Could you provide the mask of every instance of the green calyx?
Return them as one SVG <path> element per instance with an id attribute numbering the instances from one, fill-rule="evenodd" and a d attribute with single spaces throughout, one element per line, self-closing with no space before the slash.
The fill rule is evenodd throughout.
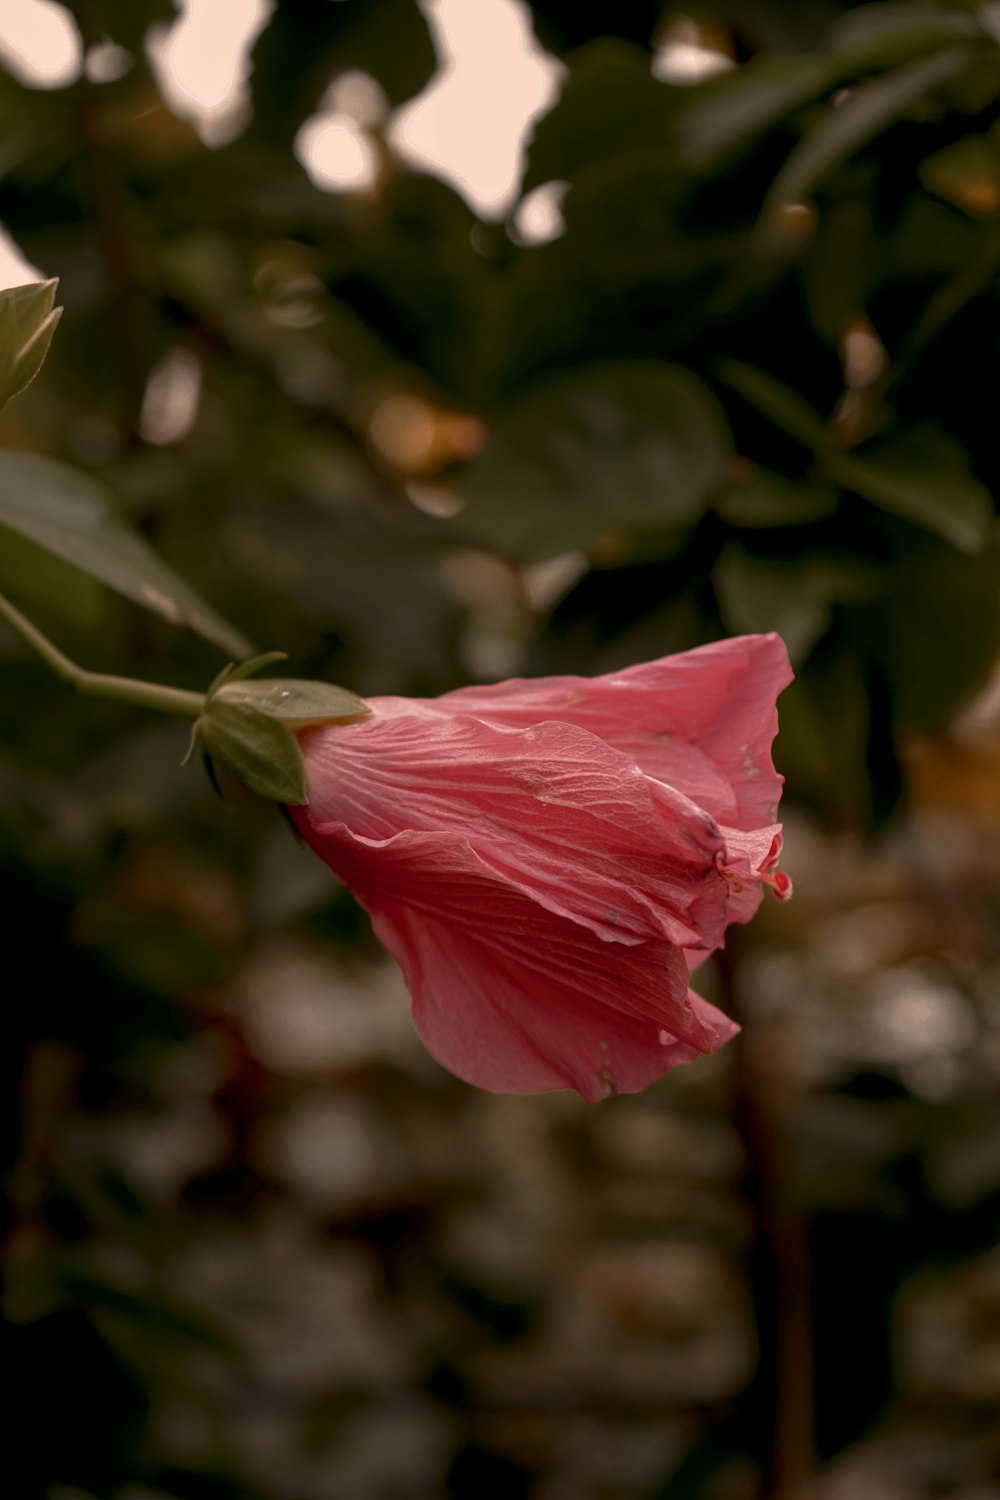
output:
<path id="1" fill-rule="evenodd" d="M 308 802 L 304 762 L 295 731 L 315 726 L 352 722 L 368 715 L 371 709 L 360 699 L 345 689 L 324 683 L 293 679 L 248 680 L 254 673 L 286 656 L 274 651 L 237 666 L 230 665 L 215 679 L 206 696 L 203 710 L 195 725 L 186 762 L 200 743 L 214 783 L 217 764 L 261 797 L 289 805 L 304 805 Z"/>
<path id="2" fill-rule="evenodd" d="M 259 670 L 287 656 L 278 651 L 258 656 L 238 666 L 230 664 L 218 675 L 205 694 L 85 670 L 63 654 L 10 600 L 0 593 L 0 617 L 41 657 L 55 674 L 83 695 L 125 703 L 196 720 L 184 765 L 190 761 L 199 743 L 203 748 L 210 777 L 218 789 L 215 768 L 217 764 L 258 795 L 287 805 L 305 805 L 308 801 L 304 763 L 296 732 L 312 726 L 349 723 L 367 716 L 371 710 L 361 699 L 344 689 L 324 683 L 293 679 L 248 680 Z"/>

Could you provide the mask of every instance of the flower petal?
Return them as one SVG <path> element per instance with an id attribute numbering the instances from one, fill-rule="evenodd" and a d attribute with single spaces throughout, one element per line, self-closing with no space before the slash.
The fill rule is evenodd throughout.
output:
<path id="1" fill-rule="evenodd" d="M 435 701 L 442 712 L 471 712 L 499 724 L 522 726 L 546 717 L 583 727 L 635 759 L 644 772 L 678 789 L 720 821 L 743 831 L 774 823 L 783 779 L 774 771 L 770 748 L 777 731 L 776 697 L 793 678 L 784 646 L 777 634 L 736 637 L 594 678 L 555 676 L 459 689 Z"/>
<path id="2" fill-rule="evenodd" d="M 713 819 L 679 792 L 645 776 L 630 757 L 581 728 L 561 723 L 540 723 L 521 730 L 491 725 L 475 717 L 412 711 L 406 700 L 379 700 L 369 720 L 310 732 L 303 736 L 310 802 L 294 814 L 305 837 L 323 854 L 323 840 L 331 827 L 344 825 L 361 838 L 382 842 L 404 831 L 444 831 L 467 840 L 482 865 L 552 911 L 589 924 L 598 937 L 619 944 L 635 944 L 657 936 L 680 946 L 717 947 L 723 934 L 730 886 L 722 873 L 726 845 Z"/>
<path id="3" fill-rule="evenodd" d="M 384 842 L 359 839 L 343 828 L 326 830 L 320 852 L 370 912 L 376 933 L 401 964 L 413 999 L 414 1021 L 429 1049 L 442 1064 L 469 1082 L 496 1091 L 527 1093 L 571 1086 L 590 1100 L 643 1089 L 675 1064 L 718 1049 L 739 1028 L 687 988 L 687 968 L 682 951 L 661 937 L 629 946 L 604 940 L 589 927 L 550 910 L 485 866 L 466 840 L 442 833 L 404 832 Z"/>

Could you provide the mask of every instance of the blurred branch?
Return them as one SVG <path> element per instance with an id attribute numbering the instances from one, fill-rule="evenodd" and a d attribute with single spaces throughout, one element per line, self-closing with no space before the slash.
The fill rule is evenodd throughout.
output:
<path id="1" fill-rule="evenodd" d="M 811 1265 L 808 1229 L 805 1220 L 783 1201 L 791 1070 L 784 1066 L 780 1036 L 741 1009 L 736 981 L 741 946 L 740 937 L 733 929 L 717 958 L 727 1006 L 743 1028 L 736 1044 L 736 1117 L 747 1151 L 746 1191 L 756 1220 L 749 1270 L 759 1349 L 756 1375 L 748 1395 L 750 1431 L 764 1434 L 765 1500 L 802 1500 L 816 1467 Z"/>

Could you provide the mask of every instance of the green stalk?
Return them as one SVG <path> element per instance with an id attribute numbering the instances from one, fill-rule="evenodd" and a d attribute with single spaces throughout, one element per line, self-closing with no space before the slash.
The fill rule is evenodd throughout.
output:
<path id="1" fill-rule="evenodd" d="M 0 593 L 0 615 L 27 644 L 31 646 L 57 676 L 84 695 L 138 706 L 189 719 L 197 719 L 204 709 L 205 696 L 199 693 L 107 674 L 90 672 L 78 666 L 67 657 L 29 620 L 4 596 Z"/>

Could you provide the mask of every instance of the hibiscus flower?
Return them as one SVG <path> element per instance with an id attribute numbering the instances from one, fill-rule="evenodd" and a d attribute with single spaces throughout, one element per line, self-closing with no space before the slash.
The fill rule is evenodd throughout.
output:
<path id="1" fill-rule="evenodd" d="M 737 637 L 595 678 L 559 676 L 460 689 L 433 700 L 374 697 L 368 718 L 301 733 L 310 802 L 289 810 L 302 836 L 369 912 L 376 933 L 402 967 L 412 998 L 415 1024 L 432 1054 L 462 1079 L 491 1090 L 528 1093 L 571 1086 L 589 1100 L 643 1089 L 674 1065 L 716 1050 L 738 1030 L 731 1020 L 688 988 L 688 975 L 723 943 L 727 924 L 750 919 L 767 884 L 783 900 L 791 882 L 777 867 L 782 840 L 776 814 L 782 781 L 771 763 L 777 696 L 792 678 L 785 649 L 777 635 Z"/>

